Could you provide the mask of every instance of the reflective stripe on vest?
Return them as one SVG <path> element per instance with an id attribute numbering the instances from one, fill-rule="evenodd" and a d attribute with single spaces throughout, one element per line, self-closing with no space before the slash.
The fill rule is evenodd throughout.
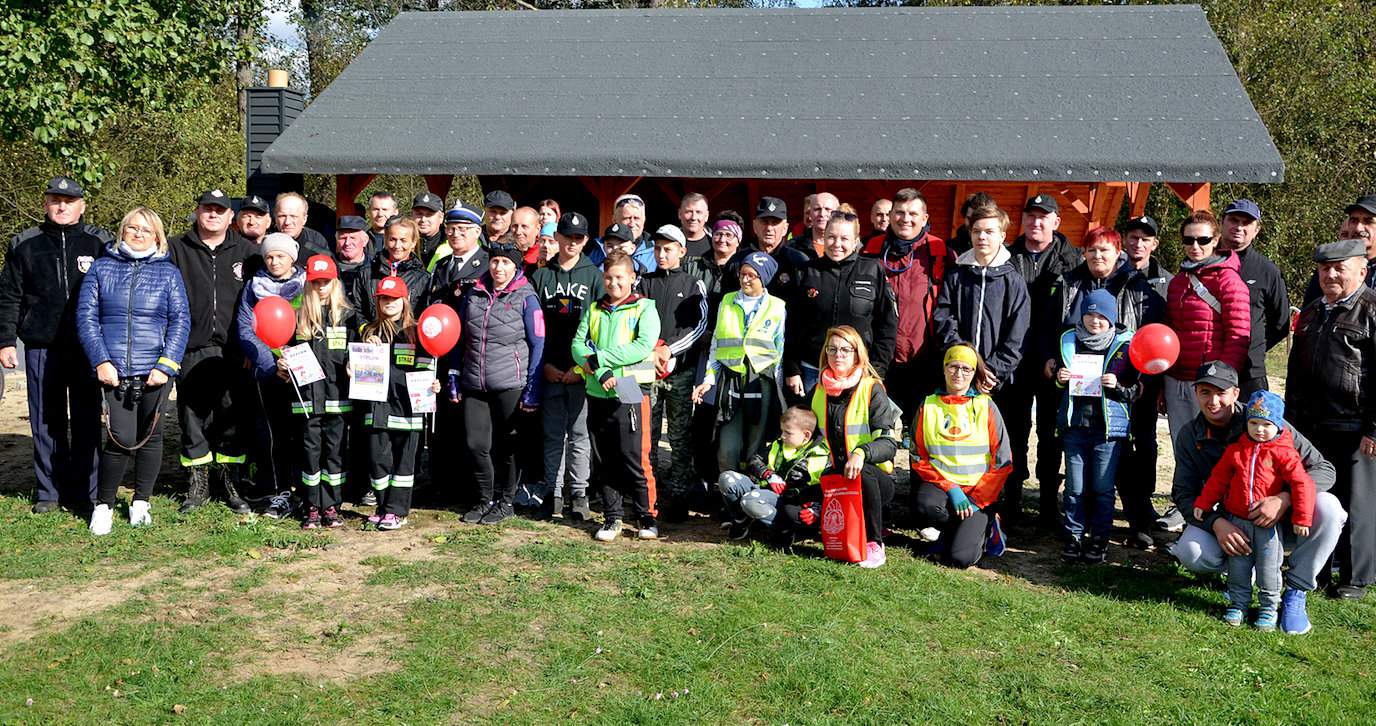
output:
<path id="1" fill-rule="evenodd" d="M 857 448 L 878 438 L 871 430 L 869 423 L 869 406 L 875 380 L 867 376 L 862 376 L 845 411 L 843 424 L 844 440 L 847 456 Z M 820 429 L 825 440 L 828 428 L 827 415 L 827 397 L 823 386 L 819 383 L 815 388 L 811 404 L 811 409 L 818 420 Z M 893 461 L 869 462 L 888 474 L 893 472 Z"/>
<path id="2" fill-rule="evenodd" d="M 638 333 L 639 316 L 646 313 L 646 307 L 637 301 L 632 306 L 635 313 L 619 316 L 615 314 L 627 309 L 623 306 L 609 311 L 598 306 L 591 309 L 589 321 L 589 336 L 594 348 L 630 344 Z M 629 376 L 639 384 L 652 384 L 657 376 L 653 359 L 648 357 L 644 360 L 623 366 L 612 371 L 614 377 Z M 615 321 L 631 320 L 632 325 L 621 325 L 611 331 L 611 341 L 604 341 L 602 337 L 602 323 L 604 318 Z"/>
<path id="3" fill-rule="evenodd" d="M 767 294 L 746 328 L 743 309 L 735 302 L 738 292 L 726 294 L 721 304 L 714 333 L 716 358 L 722 366 L 738 374 L 745 375 L 747 360 L 752 371 L 758 374 L 768 373 L 779 363 L 782 353 L 775 345 L 774 332 L 782 325 L 785 307 L 783 302 L 774 296 Z"/>
<path id="4" fill-rule="evenodd" d="M 986 395 L 978 395 L 963 403 L 948 403 L 938 395 L 930 395 L 924 401 L 921 415 L 922 427 L 920 434 L 931 464 L 945 479 L 964 488 L 975 486 L 983 475 L 992 468 L 992 457 L 989 433 L 990 398 Z"/>

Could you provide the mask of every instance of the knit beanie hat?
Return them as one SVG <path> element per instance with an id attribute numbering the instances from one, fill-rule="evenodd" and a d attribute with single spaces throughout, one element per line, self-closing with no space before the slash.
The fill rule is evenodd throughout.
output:
<path id="1" fill-rule="evenodd" d="M 286 254 L 294 261 L 298 258 L 299 246 L 297 242 L 287 234 L 278 232 L 269 234 L 263 238 L 261 245 L 261 253 L 265 257 L 273 252 L 281 252 Z"/>
<path id="2" fill-rule="evenodd" d="M 1100 288 L 1089 292 L 1082 297 L 1080 312 L 1081 317 L 1091 312 L 1102 316 L 1108 319 L 1110 325 L 1117 326 L 1118 308 L 1117 302 L 1113 295 L 1104 288 Z"/>
<path id="3" fill-rule="evenodd" d="M 1245 411 L 1247 419 L 1260 419 L 1268 421 L 1276 425 L 1279 429 L 1284 429 L 1284 402 L 1282 398 L 1273 392 L 1264 390 L 1256 392 L 1250 397 Z"/>
<path id="4" fill-rule="evenodd" d="M 750 252 L 739 264 L 751 267 L 759 275 L 762 286 L 768 286 L 778 272 L 778 263 L 767 253 L 760 251 Z"/>

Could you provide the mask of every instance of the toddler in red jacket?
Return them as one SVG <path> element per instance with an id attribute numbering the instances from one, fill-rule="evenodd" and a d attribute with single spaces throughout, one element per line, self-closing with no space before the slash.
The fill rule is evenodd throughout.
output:
<path id="1" fill-rule="evenodd" d="M 1270 391 L 1258 391 L 1249 399 L 1246 410 L 1247 434 L 1228 446 L 1195 502 L 1194 513 L 1198 520 L 1221 502 L 1227 519 L 1249 538 L 1251 554 L 1229 556 L 1227 583 L 1229 604 L 1223 619 L 1230 625 L 1241 625 L 1251 603 L 1253 570 L 1258 591 L 1259 611 L 1252 625 L 1261 630 L 1275 630 L 1280 593 L 1283 545 L 1276 527 L 1260 527 L 1249 518 L 1252 507 L 1261 500 L 1288 490 L 1291 498 L 1291 520 L 1296 536 L 1308 536 L 1314 510 L 1315 484 L 1304 468 L 1290 432 L 1284 425 L 1284 400 Z"/>

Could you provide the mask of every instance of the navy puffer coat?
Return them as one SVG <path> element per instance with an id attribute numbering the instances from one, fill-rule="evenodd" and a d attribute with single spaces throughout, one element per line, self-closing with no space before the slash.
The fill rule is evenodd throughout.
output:
<path id="1" fill-rule="evenodd" d="M 178 374 L 191 327 L 188 302 L 182 276 L 167 254 L 156 252 L 145 260 L 128 257 L 115 243 L 109 243 L 103 256 L 94 262 L 79 288 L 76 315 L 78 338 L 93 368 L 105 362 L 113 363 L 120 377 L 144 377 L 155 368 L 174 378 Z"/>

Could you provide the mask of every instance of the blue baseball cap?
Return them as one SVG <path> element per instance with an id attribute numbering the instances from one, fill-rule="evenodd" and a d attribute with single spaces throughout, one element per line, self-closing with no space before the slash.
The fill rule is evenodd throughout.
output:
<path id="1" fill-rule="evenodd" d="M 1223 216 L 1233 213 L 1245 214 L 1257 220 L 1261 220 L 1261 211 L 1258 205 L 1253 201 L 1245 198 L 1235 200 L 1228 204 L 1223 211 Z"/>

